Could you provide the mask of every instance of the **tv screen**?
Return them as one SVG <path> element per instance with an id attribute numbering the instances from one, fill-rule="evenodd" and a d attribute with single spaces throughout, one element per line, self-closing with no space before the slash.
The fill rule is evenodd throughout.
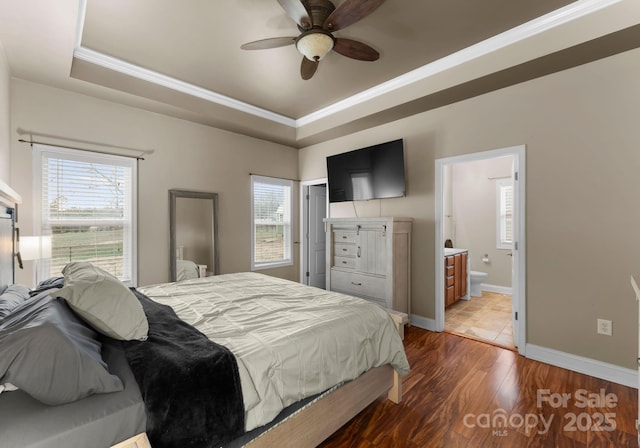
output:
<path id="1" fill-rule="evenodd" d="M 404 157 L 403 139 L 396 140 L 327 157 L 327 170 L 329 194 L 329 202 L 335 202 L 400 197 L 405 196 Z"/>

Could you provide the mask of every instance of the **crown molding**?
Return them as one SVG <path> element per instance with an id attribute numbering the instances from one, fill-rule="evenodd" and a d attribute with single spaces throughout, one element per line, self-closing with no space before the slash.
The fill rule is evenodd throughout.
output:
<path id="1" fill-rule="evenodd" d="M 74 49 L 74 57 L 81 60 L 130 76 L 211 102 L 294 128 L 297 124 L 294 119 L 258 107 L 212 91 L 130 63 L 84 47 Z"/>
<path id="2" fill-rule="evenodd" d="M 507 31 L 416 69 L 319 110 L 297 119 L 291 118 L 244 102 L 136 65 L 85 47 L 81 43 L 85 17 L 87 0 L 79 0 L 80 3 L 74 57 L 136 78 L 271 121 L 296 129 L 386 94 L 421 81 L 435 75 L 536 35 L 621 2 L 624 0 L 580 0 Z"/>
<path id="3" fill-rule="evenodd" d="M 485 40 L 411 71 L 305 116 L 295 120 L 298 128 L 391 92 L 418 82 L 435 75 L 491 53 L 508 46 L 605 8 L 621 2 L 623 0 L 580 0 L 571 4 Z"/>

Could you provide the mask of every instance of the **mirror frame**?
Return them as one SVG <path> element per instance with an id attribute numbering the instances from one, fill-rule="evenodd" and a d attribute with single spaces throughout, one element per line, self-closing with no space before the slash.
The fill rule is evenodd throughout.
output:
<path id="1" fill-rule="evenodd" d="M 218 193 L 171 189 L 169 190 L 170 226 L 170 281 L 175 283 L 177 274 L 176 270 L 176 200 L 179 198 L 186 198 L 205 199 L 212 200 L 213 204 L 213 247 L 214 275 L 219 275 L 219 269 L 218 231 Z"/>

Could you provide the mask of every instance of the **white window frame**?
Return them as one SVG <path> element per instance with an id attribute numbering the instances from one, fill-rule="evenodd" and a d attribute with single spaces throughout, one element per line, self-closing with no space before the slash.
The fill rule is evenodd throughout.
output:
<path id="1" fill-rule="evenodd" d="M 512 200 L 512 208 L 513 206 L 513 183 L 510 178 L 506 179 L 498 179 L 496 182 L 496 241 L 497 249 L 502 249 L 509 250 L 513 249 L 513 240 L 509 241 L 504 238 L 506 222 L 505 218 L 501 212 L 503 208 L 503 195 L 502 193 L 505 188 L 511 188 Z M 513 207 L 511 213 L 513 224 Z M 511 234 L 513 238 L 513 228 Z"/>
<path id="2" fill-rule="evenodd" d="M 254 175 L 251 175 L 251 267 L 252 271 L 293 265 L 293 180 Z M 288 216 L 288 222 L 284 221 L 284 241 L 286 253 L 283 259 L 278 261 L 264 262 L 259 262 L 255 260 L 256 248 L 256 228 L 254 208 L 254 196 L 256 183 L 273 185 L 288 188 L 288 194 L 285 194 L 285 207 L 289 207 L 288 214 L 285 210 L 284 216 Z"/>
<path id="3" fill-rule="evenodd" d="M 43 189 L 42 180 L 42 157 L 48 154 L 57 157 L 89 163 L 115 164 L 121 166 L 131 167 L 131 203 L 129 220 L 131 229 L 130 236 L 130 254 L 131 278 L 121 279 L 126 286 L 137 286 L 137 218 L 138 211 L 137 206 L 137 188 L 138 184 L 137 177 L 137 162 L 136 158 L 87 151 L 83 151 L 39 144 L 33 144 L 33 151 L 34 195 L 33 193 L 35 231 L 38 236 L 43 235 L 42 196 Z M 44 272 L 49 272 L 48 260 L 42 260 Z M 44 279 L 36 279 L 39 281 Z"/>

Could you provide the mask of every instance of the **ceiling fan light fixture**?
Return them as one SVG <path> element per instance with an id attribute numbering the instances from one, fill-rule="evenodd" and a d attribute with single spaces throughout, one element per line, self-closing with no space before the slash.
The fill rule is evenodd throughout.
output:
<path id="1" fill-rule="evenodd" d="M 318 61 L 322 59 L 333 49 L 335 42 L 333 36 L 329 33 L 316 29 L 314 29 L 301 35 L 296 41 L 296 46 L 299 52 L 305 56 L 308 59 L 312 61 Z"/>

